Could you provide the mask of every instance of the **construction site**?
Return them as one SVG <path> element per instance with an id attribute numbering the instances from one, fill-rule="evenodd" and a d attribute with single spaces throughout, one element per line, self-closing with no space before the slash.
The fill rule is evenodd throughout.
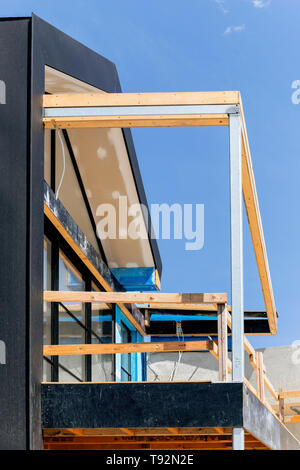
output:
<path id="1" fill-rule="evenodd" d="M 257 335 L 277 335 L 278 319 L 251 156 L 251 140 L 248 136 L 241 93 L 235 90 L 222 91 L 122 93 L 116 65 L 36 16 L 31 17 L 0 19 L 0 66 L 1 102 L 0 106 L 1 200 L 2 228 L 0 242 L 1 268 L 0 371 L 1 394 L 0 413 L 0 449 L 19 450 L 191 451 L 204 450 L 300 450 L 300 361 L 291 361 L 293 346 L 253 348 L 251 339 Z M 231 288 L 230 292 L 202 292 L 200 284 L 197 292 L 164 292 L 162 262 L 157 242 L 153 236 L 150 211 L 141 211 L 144 237 L 100 237 L 98 223 L 101 203 L 117 209 L 120 197 L 126 197 L 131 205 L 149 207 L 130 128 L 198 127 L 211 126 L 217 134 L 221 126 L 228 129 L 228 146 L 224 148 L 230 170 L 225 182 L 230 188 L 230 263 Z M 246 212 L 265 308 L 250 311 L 244 309 L 243 206 Z"/>

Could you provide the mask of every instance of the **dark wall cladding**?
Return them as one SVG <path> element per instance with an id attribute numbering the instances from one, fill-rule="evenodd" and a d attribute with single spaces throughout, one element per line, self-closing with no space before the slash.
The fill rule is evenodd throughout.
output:
<path id="1" fill-rule="evenodd" d="M 0 211 L 1 215 L 0 234 L 0 257 L 1 261 L 0 278 L 0 340 L 6 344 L 6 364 L 0 364 L 0 449 L 25 449 L 26 445 L 29 409 L 27 400 L 28 386 L 28 296 L 28 260 L 27 256 L 28 242 L 28 195 L 29 191 L 28 180 L 29 165 L 28 144 L 28 120 L 30 104 L 28 92 L 30 57 L 30 18 L 16 21 L 0 21 L 0 79 L 5 83 L 6 93 L 6 104 L 0 104 Z"/>
<path id="2" fill-rule="evenodd" d="M 228 427 L 243 425 L 243 383 L 202 383 L 188 382 L 152 383 L 143 383 L 63 384 L 46 384 L 42 386 L 43 408 L 43 427 L 48 428 L 66 428 L 137 427 Z"/>

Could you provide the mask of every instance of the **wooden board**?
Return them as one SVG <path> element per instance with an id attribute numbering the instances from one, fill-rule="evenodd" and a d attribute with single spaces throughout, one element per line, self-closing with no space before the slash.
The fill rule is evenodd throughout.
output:
<path id="1" fill-rule="evenodd" d="M 124 292 L 96 292 L 74 291 L 44 291 L 44 302 L 87 302 L 116 303 L 120 302 L 125 303 L 161 303 L 185 304 L 206 303 L 226 303 L 227 299 L 227 294 L 223 293 L 165 293 L 150 292 L 148 293 Z"/>
<path id="2" fill-rule="evenodd" d="M 300 398 L 300 390 L 294 390 L 290 391 L 280 391 L 279 396 L 281 398 Z"/>
<path id="3" fill-rule="evenodd" d="M 182 92 L 150 93 L 87 93 L 65 94 L 48 94 L 43 96 L 43 107 L 77 107 L 100 106 L 127 106 L 182 105 L 208 105 L 239 104 L 241 94 L 237 91 L 221 91 L 211 92 Z"/>
<path id="4" fill-rule="evenodd" d="M 196 115 L 170 115 L 132 116 L 97 116 L 67 117 L 43 118 L 43 122 L 46 129 L 54 129 L 56 126 L 63 129 L 94 128 L 128 128 L 151 127 L 175 127 L 224 126 L 228 126 L 228 116 L 225 114 L 200 114 Z"/>
<path id="5" fill-rule="evenodd" d="M 161 352 L 192 351 L 207 351 L 214 350 L 214 341 L 190 341 L 186 342 L 182 341 L 178 342 L 145 343 L 132 343 L 110 344 L 91 344 L 69 345 L 50 345 L 42 347 L 44 356 L 71 355 L 116 354 L 123 353 Z"/>
<path id="6" fill-rule="evenodd" d="M 261 218 L 254 175 L 250 150 L 242 102 L 240 97 L 241 114 L 243 131 L 242 136 L 242 183 L 244 200 L 255 256 L 266 309 L 268 316 L 271 334 L 277 334 L 277 316 L 271 279 Z"/>

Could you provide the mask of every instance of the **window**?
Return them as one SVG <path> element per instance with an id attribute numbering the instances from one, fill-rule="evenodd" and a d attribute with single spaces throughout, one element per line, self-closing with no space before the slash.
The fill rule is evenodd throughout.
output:
<path id="1" fill-rule="evenodd" d="M 115 309 L 105 304 L 93 303 L 62 302 L 58 303 L 44 303 L 44 344 L 76 344 L 113 343 L 114 321 L 114 315 Z M 47 221 L 45 225 L 44 254 L 44 290 L 82 291 L 101 290 L 93 276 L 81 262 L 51 224 Z M 113 381 L 115 372 L 113 355 L 95 355 L 85 356 L 56 356 L 44 358 L 44 381 L 76 382 L 81 381 Z"/>
<path id="2" fill-rule="evenodd" d="M 130 381 L 132 380 L 131 371 L 131 355 L 132 354 L 128 353 L 126 354 L 122 354 L 121 357 L 121 380 L 124 381 Z M 131 333 L 128 327 L 122 322 L 121 325 L 121 335 L 122 343 L 131 343 Z"/>
<path id="3" fill-rule="evenodd" d="M 112 328 L 113 324 L 113 312 L 114 307 L 99 303 L 92 303 L 91 306 L 92 311 L 91 314 L 91 326 L 92 324 L 91 333 L 92 331 L 91 343 L 96 344 L 111 344 L 113 339 L 113 332 Z M 92 355 L 92 381 L 114 381 L 114 355 Z M 99 291 L 99 290 L 93 282 L 92 285 L 92 290 Z"/>
<path id="4" fill-rule="evenodd" d="M 85 305 L 81 303 L 59 303 L 59 344 L 85 344 Z M 80 273 L 64 254 L 62 250 L 59 250 L 59 290 L 68 291 L 85 291 L 85 284 Z M 70 381 L 70 374 L 63 369 L 66 369 L 74 375 L 84 381 L 86 376 L 85 363 L 85 356 L 59 356 L 59 364 L 65 368 L 60 368 L 59 377 L 60 381 Z M 72 380 L 76 380 L 74 376 Z"/>

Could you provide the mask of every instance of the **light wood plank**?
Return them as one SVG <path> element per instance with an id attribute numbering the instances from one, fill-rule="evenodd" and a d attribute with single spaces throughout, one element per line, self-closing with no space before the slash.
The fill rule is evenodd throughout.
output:
<path id="1" fill-rule="evenodd" d="M 248 219 L 249 227 L 253 245 L 262 290 L 271 332 L 273 334 L 277 334 L 277 315 L 268 261 L 262 224 L 258 200 L 256 186 L 252 164 L 250 149 L 247 133 L 242 101 L 240 97 L 241 116 L 243 128 L 242 143 L 242 169 L 243 191 L 244 201 Z"/>
<path id="2" fill-rule="evenodd" d="M 219 364 L 219 380 L 222 381 L 227 382 L 228 378 L 228 350 L 227 327 L 227 311 L 226 304 L 219 304 L 218 311 L 218 342 Z"/>
<path id="3" fill-rule="evenodd" d="M 258 396 L 263 403 L 264 401 L 264 373 L 263 360 L 263 356 L 262 352 L 260 352 L 256 351 L 256 359 L 257 367 L 256 371 L 257 381 L 257 390 Z"/>
<path id="4" fill-rule="evenodd" d="M 296 398 L 300 397 L 300 390 L 292 390 L 290 391 L 280 391 L 279 396 L 279 398 Z"/>
<path id="5" fill-rule="evenodd" d="M 227 294 L 223 293 L 166 293 L 154 292 L 148 293 L 126 292 L 96 292 L 74 291 L 44 291 L 44 302 L 87 302 L 116 303 L 120 302 L 125 303 L 167 303 L 178 304 L 213 303 L 226 303 L 227 299 Z"/>
<path id="6" fill-rule="evenodd" d="M 182 105 L 207 105 L 238 104 L 240 96 L 238 91 L 211 91 L 207 92 L 186 92 L 142 93 L 87 93 L 65 94 L 49 94 L 43 96 L 43 107 L 49 108 L 54 107 L 77 107 L 100 106 L 137 106 Z"/>
<path id="7" fill-rule="evenodd" d="M 127 435 L 131 436 L 135 436 L 133 435 L 135 434 L 133 430 L 126 428 L 120 428 L 121 431 Z"/>
<path id="8" fill-rule="evenodd" d="M 101 116 L 63 117 L 44 117 L 43 121 L 45 129 L 54 129 L 56 125 L 58 128 L 65 129 L 92 128 L 119 128 L 174 127 L 184 127 L 219 126 L 228 126 L 228 114 L 194 114 L 192 115 L 170 115 L 130 116 Z"/>
<path id="9" fill-rule="evenodd" d="M 78 355 L 111 354 L 125 353 L 158 352 L 194 351 L 207 351 L 214 350 L 214 341 L 187 341 L 189 342 L 180 341 L 178 342 L 144 343 L 132 343 L 110 344 L 91 344 L 69 345 L 47 345 L 43 347 L 43 352 L 44 356 L 61 356 Z"/>

